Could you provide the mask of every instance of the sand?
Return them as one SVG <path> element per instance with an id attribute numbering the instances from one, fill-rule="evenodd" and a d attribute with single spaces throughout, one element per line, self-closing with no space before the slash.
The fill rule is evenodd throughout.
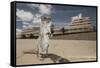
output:
<path id="1" fill-rule="evenodd" d="M 36 64 L 42 64 L 46 63 L 44 64 L 51 63 L 55 63 L 55 61 L 59 59 L 59 57 L 61 58 L 60 62 L 64 62 L 62 61 L 69 62 L 88 61 L 95 61 L 96 59 L 96 41 L 94 40 L 66 40 L 58 39 L 60 40 L 52 39 L 50 41 L 49 52 L 48 56 L 43 60 L 45 61 L 41 61 L 37 58 L 36 54 L 31 53 L 27 54 L 23 53 L 26 51 L 26 52 L 29 51 L 31 52 L 32 50 L 36 49 L 37 41 L 37 39 L 17 39 L 16 42 L 16 44 L 17 42 L 16 47 L 17 52 L 16 50 L 17 57 L 16 55 L 17 60 L 16 58 L 17 62 L 17 65 L 21 65 Z"/>

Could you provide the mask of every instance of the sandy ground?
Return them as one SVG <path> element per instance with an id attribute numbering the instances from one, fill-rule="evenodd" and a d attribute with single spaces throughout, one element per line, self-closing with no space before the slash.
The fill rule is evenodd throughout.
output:
<path id="1" fill-rule="evenodd" d="M 92 61 L 96 60 L 96 41 L 94 40 L 66 40 L 58 39 L 60 40 L 52 39 L 50 41 L 49 53 L 48 56 L 45 57 L 44 61 L 40 61 L 37 57 L 36 54 L 31 53 L 27 54 L 29 53 L 25 54 L 24 52 L 26 51 L 26 52 L 28 51 L 33 52 L 31 51 L 35 49 L 37 44 L 37 40 L 35 39 L 17 39 L 16 42 L 17 43 L 16 46 L 17 52 L 16 50 L 17 57 L 16 55 L 17 60 L 16 58 L 17 62 L 17 65 L 23 65 L 34 64 L 38 64 L 55 63 L 55 61 L 59 59 L 60 56 L 60 60 L 61 64 L 63 62 L 69 62 L 84 61 Z"/>

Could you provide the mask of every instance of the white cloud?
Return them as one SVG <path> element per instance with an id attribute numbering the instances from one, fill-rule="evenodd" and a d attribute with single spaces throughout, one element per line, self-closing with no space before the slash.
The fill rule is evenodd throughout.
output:
<path id="1" fill-rule="evenodd" d="M 41 16 L 43 15 L 39 14 L 36 14 L 32 22 L 34 25 L 34 23 L 37 24 L 35 23 L 39 24 L 41 21 Z"/>
<path id="2" fill-rule="evenodd" d="M 31 22 L 33 23 L 37 23 L 37 24 L 41 22 L 41 19 L 37 18 L 33 18 L 35 19 Z"/>
<path id="3" fill-rule="evenodd" d="M 17 28 L 16 31 L 17 32 L 22 32 L 22 30 Z"/>
<path id="4" fill-rule="evenodd" d="M 25 29 L 35 27 L 39 26 L 39 23 L 34 23 L 22 22 L 23 25 L 21 26 Z"/>
<path id="5" fill-rule="evenodd" d="M 23 25 L 29 25 L 29 23 L 27 22 L 22 22 Z"/>
<path id="6" fill-rule="evenodd" d="M 23 25 L 21 26 L 24 28 L 29 28 L 29 26 L 33 26 L 29 23 L 27 22 L 22 22 Z"/>
<path id="7" fill-rule="evenodd" d="M 41 16 L 46 15 L 50 15 L 51 13 L 52 6 L 51 5 L 37 4 L 30 4 L 27 6 L 31 6 L 32 9 L 37 8 L 38 9 L 36 14 L 32 14 L 31 12 L 20 9 L 17 8 L 16 16 L 19 18 L 16 20 L 21 21 L 22 21 L 22 25 L 23 23 L 22 27 L 24 28 L 28 28 L 36 26 L 39 26 L 39 24 L 41 21 Z M 30 20 L 32 23 L 29 23 Z"/>
<path id="8" fill-rule="evenodd" d="M 31 21 L 32 20 L 34 16 L 31 12 L 18 9 L 17 8 L 16 16 L 23 21 Z"/>
<path id="9" fill-rule="evenodd" d="M 27 5 L 33 7 L 31 8 L 37 7 L 35 8 L 39 7 L 39 4 L 29 4 Z"/>
<path id="10" fill-rule="evenodd" d="M 26 25 L 21 26 L 25 29 L 29 26 Z"/>
<path id="11" fill-rule="evenodd" d="M 45 14 L 50 15 L 51 13 L 52 6 L 50 5 L 45 5 L 41 4 L 39 7 L 39 11 L 41 14 Z"/>
<path id="12" fill-rule="evenodd" d="M 33 8 L 38 8 L 37 15 L 36 13 L 32 22 L 34 24 L 39 24 L 41 21 L 41 16 L 46 15 L 50 15 L 51 13 L 52 6 L 50 5 L 46 5 L 42 4 L 38 5 L 40 4 L 32 4 L 28 5 L 31 6 Z"/>
<path id="13" fill-rule="evenodd" d="M 46 14 L 46 15 L 50 15 L 51 13 L 51 9 L 54 8 L 50 5 L 40 4 L 31 4 L 28 6 L 31 6 L 33 8 L 38 8 L 39 11 L 37 12 L 40 13 L 43 15 Z"/>

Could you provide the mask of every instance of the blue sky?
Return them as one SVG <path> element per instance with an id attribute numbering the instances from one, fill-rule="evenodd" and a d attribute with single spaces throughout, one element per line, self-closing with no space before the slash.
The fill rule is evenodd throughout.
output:
<path id="1" fill-rule="evenodd" d="M 90 21 L 94 24 L 92 25 L 96 25 L 96 7 L 91 7 L 77 6 L 73 6 L 69 5 L 71 6 L 67 5 L 50 5 L 46 6 L 45 4 L 42 4 L 42 6 L 38 4 L 30 4 L 26 3 L 28 4 L 24 3 L 17 3 L 16 6 L 16 19 L 17 17 L 16 22 L 16 27 L 18 28 L 22 28 L 22 24 L 25 23 L 29 25 L 34 26 L 38 24 L 39 20 L 38 16 L 39 17 L 45 15 L 50 15 L 52 18 L 52 24 L 53 22 L 56 26 L 60 26 L 58 25 L 63 26 L 67 26 L 67 24 L 71 22 L 71 17 L 78 15 L 80 13 L 82 13 L 82 16 L 88 16 L 90 17 L 92 21 Z"/>

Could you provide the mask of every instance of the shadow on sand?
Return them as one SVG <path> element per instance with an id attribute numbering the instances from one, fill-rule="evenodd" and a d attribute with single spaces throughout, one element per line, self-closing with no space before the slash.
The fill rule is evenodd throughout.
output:
<path id="1" fill-rule="evenodd" d="M 46 54 L 40 57 L 45 58 L 43 59 L 49 58 L 55 63 L 66 63 L 71 62 L 69 60 L 62 57 L 58 55 L 52 53 Z"/>
<path id="2" fill-rule="evenodd" d="M 62 57 L 58 55 L 52 53 L 48 53 L 48 54 L 41 55 L 41 58 L 45 59 L 44 60 L 48 58 L 55 63 L 69 63 L 70 61 L 69 60 Z M 29 51 L 24 51 L 24 54 L 32 54 L 37 55 L 36 51 L 31 51 L 33 50 Z"/>

